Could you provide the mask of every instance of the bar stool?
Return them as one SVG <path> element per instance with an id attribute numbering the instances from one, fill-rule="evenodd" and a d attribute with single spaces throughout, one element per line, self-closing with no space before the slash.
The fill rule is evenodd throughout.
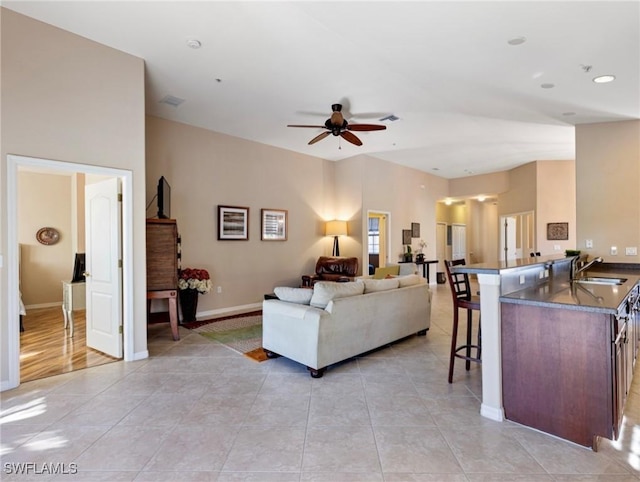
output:
<path id="1" fill-rule="evenodd" d="M 481 328 L 479 323 L 478 331 L 477 344 L 472 344 L 472 311 L 476 310 L 480 311 L 480 297 L 472 295 L 469 280 L 468 274 L 464 273 L 452 273 L 450 268 L 455 266 L 466 265 L 464 258 L 459 260 L 449 261 L 444 262 L 452 294 L 453 302 L 453 327 L 449 369 L 448 382 L 452 383 L 455 358 L 460 358 L 466 360 L 465 366 L 467 371 L 469 370 L 471 361 L 481 363 Z M 457 341 L 459 309 L 467 309 L 467 329 L 466 344 L 457 346 Z M 474 358 L 471 354 L 471 349 L 476 349 L 476 355 Z M 465 353 L 457 353 L 463 351 Z"/>

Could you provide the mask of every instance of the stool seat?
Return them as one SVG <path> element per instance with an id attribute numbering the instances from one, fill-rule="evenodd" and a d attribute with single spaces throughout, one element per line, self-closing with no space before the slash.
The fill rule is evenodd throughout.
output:
<path id="1" fill-rule="evenodd" d="M 448 261 L 444 262 L 447 275 L 452 294 L 453 302 L 453 323 L 448 382 L 452 383 L 455 358 L 465 359 L 465 365 L 467 372 L 470 368 L 470 362 L 474 362 L 481 363 L 481 326 L 479 321 L 477 341 L 474 345 L 472 342 L 472 330 L 473 310 L 480 311 L 480 297 L 472 294 L 468 274 L 464 273 L 452 273 L 450 268 L 467 264 L 464 259 Z M 460 309 L 467 309 L 467 325 L 466 342 L 462 345 L 458 345 L 457 339 Z M 476 351 L 475 356 L 472 356 L 472 348 Z"/>

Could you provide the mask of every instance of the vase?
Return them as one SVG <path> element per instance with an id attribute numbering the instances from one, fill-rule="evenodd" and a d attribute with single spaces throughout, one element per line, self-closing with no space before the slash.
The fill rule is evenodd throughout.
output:
<path id="1" fill-rule="evenodd" d="M 182 323 L 184 323 L 196 321 L 196 315 L 198 300 L 198 291 L 195 289 L 185 289 L 179 291 L 180 304 L 182 313 Z"/>

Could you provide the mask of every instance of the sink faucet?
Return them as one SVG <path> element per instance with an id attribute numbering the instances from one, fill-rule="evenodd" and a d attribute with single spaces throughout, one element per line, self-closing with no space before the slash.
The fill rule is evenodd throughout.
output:
<path id="1" fill-rule="evenodd" d="M 590 268 L 595 264 L 598 263 L 602 263 L 604 258 L 600 257 L 596 257 L 580 268 L 576 270 L 576 262 L 575 260 L 572 264 L 571 276 L 571 280 L 574 280 L 581 273 L 588 270 Z"/>

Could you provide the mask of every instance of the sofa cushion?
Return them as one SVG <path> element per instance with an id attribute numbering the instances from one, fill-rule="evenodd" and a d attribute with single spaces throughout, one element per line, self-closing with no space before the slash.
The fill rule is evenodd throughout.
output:
<path id="1" fill-rule="evenodd" d="M 414 274 L 410 274 L 412 275 L 402 276 L 396 278 L 399 282 L 399 286 L 400 288 L 419 284 L 423 282 L 423 278 L 421 276 Z"/>
<path id="2" fill-rule="evenodd" d="M 350 296 L 363 295 L 365 285 L 361 282 L 347 282 L 343 283 L 323 282 L 315 282 L 313 290 L 313 294 L 310 301 L 310 305 L 315 307 L 324 309 L 331 300 Z"/>
<path id="3" fill-rule="evenodd" d="M 395 289 L 399 287 L 399 278 L 395 277 L 396 278 L 380 279 L 362 279 L 365 286 L 364 294 L 374 292 L 385 291 Z"/>
<path id="4" fill-rule="evenodd" d="M 376 279 L 384 279 L 388 275 L 396 276 L 399 274 L 400 266 L 398 265 L 392 265 L 394 266 L 389 266 L 381 268 L 376 268 L 373 278 Z"/>
<path id="5" fill-rule="evenodd" d="M 300 304 L 309 305 L 313 294 L 313 290 L 304 288 L 281 287 L 277 287 L 273 290 L 275 294 L 280 300 Z"/>

